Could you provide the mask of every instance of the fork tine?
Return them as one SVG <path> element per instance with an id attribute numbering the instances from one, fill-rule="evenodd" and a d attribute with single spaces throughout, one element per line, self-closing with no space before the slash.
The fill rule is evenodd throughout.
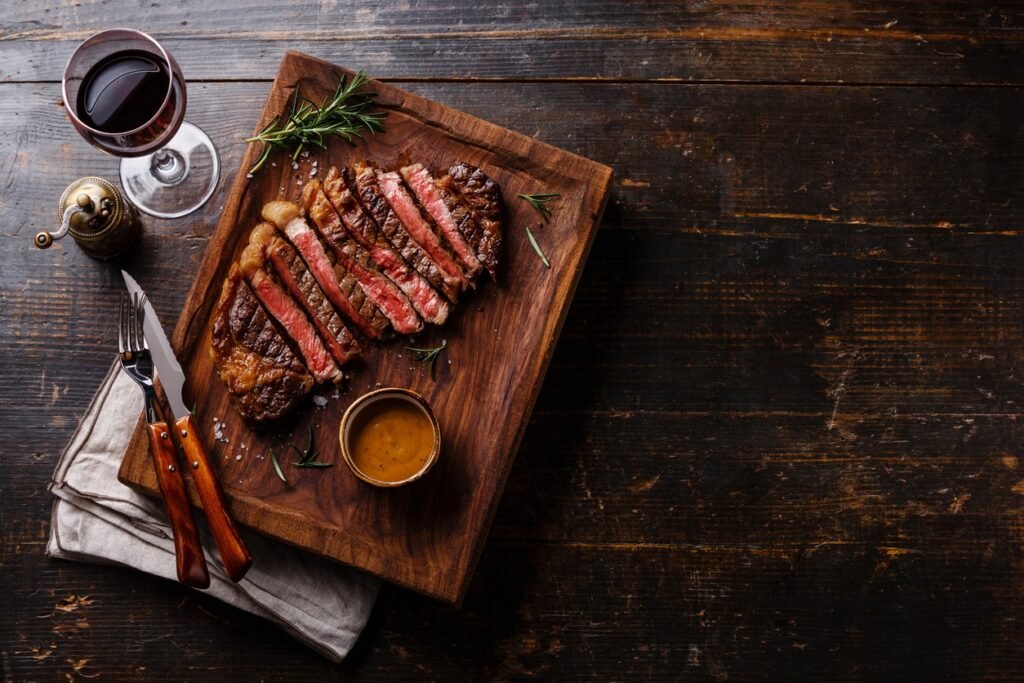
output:
<path id="1" fill-rule="evenodd" d="M 120 354 L 124 354 L 127 350 L 126 345 L 126 313 L 127 293 L 122 292 L 120 300 L 118 323 L 118 349 Z"/>

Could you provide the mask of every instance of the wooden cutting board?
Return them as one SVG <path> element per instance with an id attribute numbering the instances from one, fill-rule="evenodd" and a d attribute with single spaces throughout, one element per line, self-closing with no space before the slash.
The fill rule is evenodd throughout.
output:
<path id="1" fill-rule="evenodd" d="M 384 579 L 449 602 L 459 602 L 464 595 L 531 412 L 611 188 L 612 169 L 380 82 L 370 81 L 381 109 L 387 112 L 385 131 L 353 146 L 334 138 L 326 150 L 312 150 L 296 171 L 286 153 L 274 153 L 271 163 L 251 179 L 246 176 L 258 153 L 256 146 L 248 148 L 171 340 L 186 374 L 186 404 L 196 403 L 201 437 L 217 467 L 235 519 L 265 534 L 372 573 Z M 297 200 L 316 160 L 323 173 L 331 165 L 347 165 L 364 158 L 388 169 L 415 160 L 440 173 L 458 159 L 479 166 L 502 187 L 506 208 L 506 229 L 497 283 L 482 277 L 477 290 L 464 296 L 445 325 L 387 343 L 364 342 L 364 358 L 343 368 L 349 379 L 339 389 L 318 387 L 328 405 L 309 407 L 274 431 L 252 431 L 234 411 L 209 355 L 211 320 L 224 277 L 245 244 L 265 202 L 279 197 Z M 423 480 L 394 490 L 377 489 L 357 479 L 339 458 L 338 427 L 343 410 L 358 396 L 379 386 L 410 387 L 428 399 L 440 422 L 444 446 L 439 462 Z M 318 103 L 337 86 L 336 73 L 351 77 L 352 72 L 297 52 L 286 54 L 266 102 L 257 131 L 288 106 L 295 87 Z M 119 470 L 122 482 L 158 496 L 158 489 L 141 420 Z M 310 425 L 321 459 L 337 462 L 329 469 L 294 468 L 290 442 L 304 448 Z M 546 226 L 518 193 L 559 193 Z M 416 362 L 405 346 L 432 347 L 448 341 L 432 380 L 428 366 Z M 529 225 L 552 265 L 547 269 L 528 242 L 525 228 Z M 276 476 L 269 454 L 274 448 L 289 483 Z M 223 439 L 217 440 L 213 420 L 221 419 Z"/>

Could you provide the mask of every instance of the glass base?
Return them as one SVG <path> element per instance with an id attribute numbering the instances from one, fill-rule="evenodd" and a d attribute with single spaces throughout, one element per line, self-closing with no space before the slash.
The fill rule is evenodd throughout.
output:
<path id="1" fill-rule="evenodd" d="M 176 218 L 190 214 L 204 205 L 212 195 L 219 181 L 219 159 L 212 141 L 200 128 L 184 121 L 174 137 L 162 148 L 153 154 L 140 157 L 122 158 L 120 165 L 120 176 L 122 187 L 130 201 L 142 212 L 160 218 Z"/>

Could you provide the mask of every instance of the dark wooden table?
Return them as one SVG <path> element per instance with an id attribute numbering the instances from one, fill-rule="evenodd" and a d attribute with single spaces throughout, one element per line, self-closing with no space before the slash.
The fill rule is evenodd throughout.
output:
<path id="1" fill-rule="evenodd" d="M 1024 350 L 1024 116 L 1024 11 L 1019 4 L 814 2 L 564 3 L 221 2 L 211 6 L 135 0 L 117 3 L 8 2 L 0 10 L 0 341 L 0 591 L 0 665 L 6 681 L 87 677 L 186 680 L 319 680 L 340 675 L 438 680 L 540 678 L 739 680 L 1019 680 L 1024 678 Z M 102 28 L 128 23 L 162 38 L 189 77 L 189 118 L 213 135 L 230 179 L 283 52 L 292 47 L 368 73 L 616 168 L 614 192 L 467 601 L 460 610 L 396 589 L 385 589 L 355 652 L 340 666 L 331 665 L 275 628 L 177 585 L 123 570 L 49 560 L 43 555 L 51 500 L 45 488 L 57 457 L 112 359 L 118 276 L 65 241 L 47 253 L 30 246 L 34 232 L 54 225 L 55 202 L 66 183 L 87 173 L 116 178 L 117 163 L 75 135 L 60 104 L 60 70 L 77 41 Z M 225 197 L 225 182 L 203 213 L 178 221 L 151 220 L 133 267 L 166 321 L 175 319 Z"/>

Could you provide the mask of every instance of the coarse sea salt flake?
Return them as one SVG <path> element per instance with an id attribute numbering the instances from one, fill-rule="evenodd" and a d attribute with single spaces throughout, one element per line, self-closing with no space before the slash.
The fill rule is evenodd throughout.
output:
<path id="1" fill-rule="evenodd" d="M 328 402 L 327 398 L 323 396 L 317 395 L 313 395 L 313 401 L 317 406 L 322 407 L 326 406 Z"/>

